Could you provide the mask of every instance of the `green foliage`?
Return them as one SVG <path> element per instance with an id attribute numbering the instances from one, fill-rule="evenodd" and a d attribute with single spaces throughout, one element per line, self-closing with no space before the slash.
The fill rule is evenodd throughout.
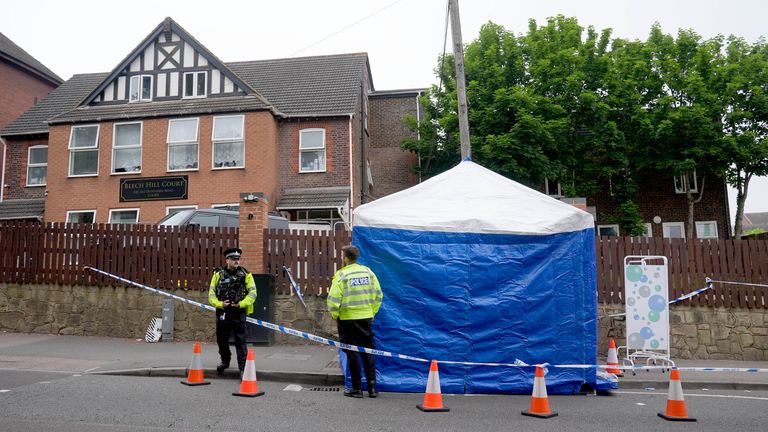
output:
<path id="1" fill-rule="evenodd" d="M 645 228 L 643 219 L 640 213 L 638 205 L 632 201 L 628 200 L 619 204 L 616 209 L 617 214 L 608 220 L 610 224 L 619 224 L 621 233 L 631 236 L 639 236 L 645 234 Z"/>
<path id="2" fill-rule="evenodd" d="M 546 179 L 559 181 L 566 196 L 591 196 L 609 191 L 619 209 L 619 222 L 624 232 L 639 233 L 641 217 L 636 202 L 642 176 L 659 172 L 683 175 L 696 171 L 701 192 L 707 178 L 724 177 L 742 192 L 738 206 L 741 210 L 751 176 L 768 174 L 768 48 L 763 40 L 752 45 L 737 37 L 704 39 L 692 30 L 680 30 L 675 37 L 664 33 L 658 24 L 653 25 L 646 40 L 611 39 L 611 29 L 583 28 L 575 18 L 560 16 L 550 18 L 542 25 L 530 19 L 526 33 L 517 35 L 490 21 L 483 25 L 477 38 L 466 46 L 464 56 L 471 144 L 475 161 L 513 179 L 537 187 Z M 443 85 L 434 87 L 421 99 L 424 115 L 419 125 L 412 117 L 406 122 L 421 138 L 405 140 L 402 147 L 419 152 L 421 174 L 429 178 L 459 163 L 457 102 L 453 57 L 440 58 L 436 73 Z M 689 208 L 689 231 L 693 228 L 693 209 L 702 192 L 682 195 Z"/>

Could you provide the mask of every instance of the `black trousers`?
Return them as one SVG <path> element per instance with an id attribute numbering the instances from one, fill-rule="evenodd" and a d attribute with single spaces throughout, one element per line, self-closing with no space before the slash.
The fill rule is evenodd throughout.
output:
<path id="1" fill-rule="evenodd" d="M 360 319 L 358 320 L 337 320 L 337 326 L 341 342 L 368 348 L 375 348 L 373 338 L 374 336 L 371 327 L 373 319 Z M 343 350 L 347 355 L 349 368 L 351 376 L 353 389 L 361 389 L 361 369 L 360 364 L 361 358 L 367 382 L 370 390 L 370 383 L 375 383 L 376 378 L 375 363 L 375 356 L 370 354 L 349 350 Z"/>
<path id="2" fill-rule="evenodd" d="M 237 357 L 238 368 L 244 371 L 247 354 L 246 331 L 246 314 L 244 310 L 240 309 L 228 308 L 224 312 L 217 310 L 216 330 L 217 342 L 219 352 L 221 360 L 224 364 L 230 364 L 231 358 L 231 351 L 229 345 L 229 341 L 230 335 L 234 335 L 234 341 Z M 220 319 L 223 314 L 225 319 Z"/>

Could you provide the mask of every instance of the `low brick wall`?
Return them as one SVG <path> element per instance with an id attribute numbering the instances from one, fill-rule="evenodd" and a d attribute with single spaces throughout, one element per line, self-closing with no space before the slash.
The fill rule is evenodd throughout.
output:
<path id="1" fill-rule="evenodd" d="M 85 287 L 81 286 L 0 284 L 0 330 L 21 333 L 33 333 L 138 338 L 144 338 L 146 330 L 152 317 L 162 317 L 162 302 L 167 298 L 135 287 Z M 281 295 L 274 298 L 276 317 L 276 323 L 323 336 L 336 333 L 335 324 L 325 311 L 325 299 L 307 296 L 306 300 L 313 313 L 307 312 L 296 296 Z M 176 302 L 174 313 L 174 341 L 190 341 L 194 340 L 215 341 L 215 325 L 212 313 L 181 302 Z M 187 290 L 173 290 L 173 294 L 207 304 L 207 292 Z M 310 342 L 300 338 L 279 333 L 274 336 L 277 343 L 288 344 L 304 344 Z"/>
<path id="2" fill-rule="evenodd" d="M 88 287 L 76 286 L 0 284 L 0 331 L 31 333 L 139 338 L 143 338 L 150 319 L 162 316 L 162 301 L 167 298 L 135 287 Z M 752 361 L 768 360 L 768 310 L 759 310 L 674 306 L 670 312 L 671 355 L 673 359 L 726 359 Z M 278 295 L 273 298 L 275 309 L 275 323 L 326 337 L 337 336 L 336 324 L 327 313 L 324 298 L 310 296 L 305 298 L 307 305 L 306 310 L 296 296 Z M 204 340 L 215 341 L 215 326 L 212 313 L 177 301 L 175 310 L 174 339 L 178 341 Z M 608 340 L 613 337 L 619 345 L 625 345 L 625 321 L 615 318 L 598 319 L 598 355 L 605 356 Z M 207 304 L 207 292 L 175 290 L 174 294 Z M 312 342 L 294 336 L 276 333 L 275 342 L 281 344 L 306 344 Z M 623 306 L 599 306 L 599 316 L 623 312 Z"/>
<path id="3" fill-rule="evenodd" d="M 753 310 L 683 306 L 672 306 L 670 313 L 670 329 L 671 345 L 670 354 L 673 359 L 698 359 L 759 361 L 768 359 L 768 310 L 762 309 Z M 604 318 L 598 320 L 598 355 L 605 356 L 608 349 L 608 340 L 612 338 L 619 345 L 626 345 L 625 320 L 616 318 Z M 624 312 L 623 306 L 599 306 L 599 316 Z"/>

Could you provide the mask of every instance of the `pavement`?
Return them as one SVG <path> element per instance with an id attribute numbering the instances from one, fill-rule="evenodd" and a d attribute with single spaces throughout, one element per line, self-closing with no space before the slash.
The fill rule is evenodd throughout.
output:
<path id="1" fill-rule="evenodd" d="M 0 370 L 30 371 L 81 374 L 96 374 L 150 376 L 173 376 L 184 377 L 192 358 L 193 342 L 168 342 L 148 343 L 141 339 L 27 334 L 0 332 Z M 317 344 L 304 345 L 253 345 L 258 380 L 262 380 L 320 386 L 338 386 L 343 384 L 337 350 L 333 347 Z M 749 373 L 729 372 L 686 372 L 680 372 L 684 388 L 759 390 L 768 390 L 768 372 Z M 665 390 L 668 386 L 669 372 L 637 370 L 635 375 L 628 371 L 620 381 L 620 389 Z M 768 369 L 768 361 L 698 360 L 678 360 L 675 364 L 680 367 L 747 368 Z M 205 378 L 217 378 L 215 367 L 219 361 L 216 343 L 203 343 L 201 356 Z M 239 379 L 239 374 L 233 358 L 233 366 L 225 372 L 224 378 Z"/>

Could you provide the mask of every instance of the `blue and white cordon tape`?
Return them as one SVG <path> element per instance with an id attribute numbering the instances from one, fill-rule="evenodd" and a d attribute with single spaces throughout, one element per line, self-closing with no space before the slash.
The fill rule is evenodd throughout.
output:
<path id="1" fill-rule="evenodd" d="M 357 346 L 340 342 L 272 323 L 250 317 L 246 317 L 247 322 L 280 332 L 334 347 L 366 353 L 379 356 L 396 358 L 427 363 L 431 361 L 427 359 Z M 84 268 L 133 286 L 189 304 L 198 308 L 215 312 L 214 306 L 204 304 L 129 280 L 121 277 L 86 265 Z M 631 366 L 570 364 L 554 365 L 545 363 L 539 365 L 545 367 L 575 369 L 587 369 L 591 368 L 633 370 L 669 369 L 669 366 Z M 438 363 L 474 366 L 517 367 L 530 367 L 536 365 L 530 365 L 516 358 L 515 363 L 497 363 L 436 360 Z M 692 367 L 675 367 L 681 371 L 714 372 L 768 372 L 768 369 L 754 368 L 714 368 Z"/>

